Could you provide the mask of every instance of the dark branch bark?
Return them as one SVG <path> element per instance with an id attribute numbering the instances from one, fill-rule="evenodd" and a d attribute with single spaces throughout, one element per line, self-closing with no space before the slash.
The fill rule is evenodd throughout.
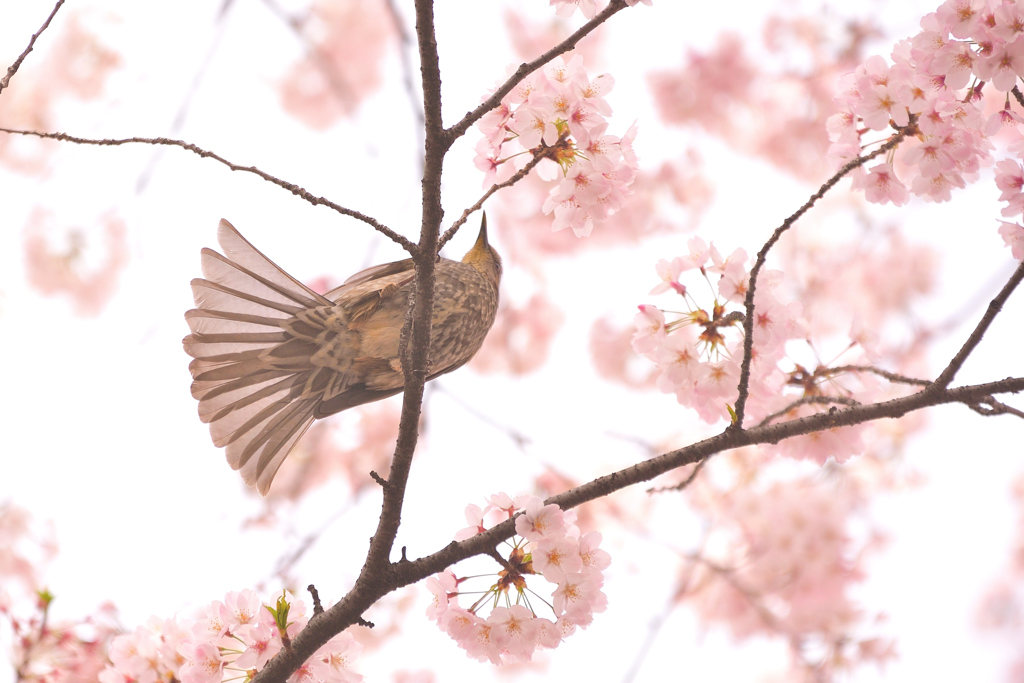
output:
<path id="1" fill-rule="evenodd" d="M 409 248 L 415 264 L 415 287 L 406 329 L 402 336 L 401 356 L 405 380 L 403 404 L 398 436 L 389 476 L 382 486 L 383 502 L 377 529 L 370 541 L 367 558 L 351 591 L 334 607 L 312 617 L 306 627 L 293 639 L 291 647 L 280 652 L 254 677 L 254 683 L 283 682 L 335 634 L 360 621 L 363 613 L 383 596 L 404 584 L 393 579 L 396 568 L 408 566 L 410 562 L 391 563 L 390 556 L 401 520 L 402 506 L 413 455 L 417 443 L 430 340 L 435 274 L 435 257 L 443 214 L 440 188 L 444 156 L 448 148 L 441 122 L 440 70 L 434 29 L 432 0 L 416 0 L 416 29 L 420 53 L 422 87 L 424 96 L 425 140 L 424 171 L 422 181 L 422 217 L 419 243 Z"/>
<path id="2" fill-rule="evenodd" d="M 32 35 L 28 45 L 11 66 L 7 70 L 6 74 L 0 81 L 0 93 L 9 86 L 10 81 L 17 72 L 26 57 L 34 48 L 35 43 L 38 38 L 49 26 L 60 7 L 64 4 L 65 0 L 58 0 L 52 11 L 38 31 Z"/>

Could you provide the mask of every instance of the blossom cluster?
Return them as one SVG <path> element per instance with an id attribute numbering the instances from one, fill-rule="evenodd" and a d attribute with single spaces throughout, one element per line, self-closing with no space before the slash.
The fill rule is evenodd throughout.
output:
<path id="1" fill-rule="evenodd" d="M 674 393 L 680 404 L 695 410 L 703 421 L 732 420 L 732 404 L 736 401 L 743 350 L 743 305 L 749 285 L 748 256 L 742 248 L 725 257 L 697 236 L 688 240 L 689 254 L 670 260 L 660 260 L 655 268 L 662 281 L 650 293 L 671 292 L 679 296 L 687 310 L 675 314 L 653 305 L 641 305 L 634 321 L 633 350 L 654 362 L 660 372 L 655 383 L 663 392 Z M 811 370 L 788 359 L 787 342 L 807 339 L 808 333 L 799 302 L 783 303 L 775 292 L 783 279 L 781 271 L 762 271 L 756 293 L 753 327 L 753 350 L 746 417 L 753 422 L 784 413 L 793 418 L 828 409 L 830 395 L 843 399 L 855 391 L 863 398 L 870 381 L 857 377 L 845 377 L 843 386 L 834 380 L 837 374 L 825 363 Z M 843 427 L 780 442 L 778 449 L 792 457 L 823 463 L 829 456 L 841 461 L 863 450 L 858 427 Z M 684 273 L 698 271 L 714 295 L 712 306 L 701 307 L 692 289 L 678 281 Z M 867 351 L 857 341 L 848 349 L 847 362 Z M 717 281 L 712 282 L 710 275 L 718 275 Z M 856 329 L 851 337 L 859 339 Z"/>
<path id="2" fill-rule="evenodd" d="M 1008 159 L 996 163 L 995 181 L 1001 192 L 1000 201 L 1007 201 L 1007 206 L 1002 209 L 1002 215 L 1007 217 L 1018 216 L 1024 213 L 1024 168 L 1019 161 Z M 1024 261 L 1024 226 L 1006 221 L 1000 221 L 999 234 L 1010 248 L 1013 258 Z M 1024 152 L 1024 144 L 1021 151 Z"/>
<path id="3" fill-rule="evenodd" d="M 129 260 L 129 250 L 126 223 L 120 215 L 110 212 L 99 218 L 95 225 L 84 227 L 61 226 L 51 211 L 36 206 L 30 215 L 23 244 L 26 281 L 44 296 L 64 295 L 70 298 L 75 314 L 85 317 L 98 315 L 116 293 L 119 279 Z"/>
<path id="4" fill-rule="evenodd" d="M 556 7 L 556 13 L 559 17 L 566 18 L 570 17 L 578 8 L 585 18 L 592 19 L 596 14 L 598 10 L 598 4 L 597 0 L 550 0 L 549 5 Z M 648 6 L 652 6 L 652 0 L 624 0 L 628 6 L 634 6 L 640 2 Z M 601 6 L 603 9 L 603 2 Z"/>
<path id="5" fill-rule="evenodd" d="M 291 67 L 288 76 L 281 81 L 280 92 L 282 107 L 289 113 L 316 130 L 326 130 L 341 118 L 353 114 L 362 102 L 380 87 L 384 61 L 395 32 L 392 18 L 381 0 L 318 0 L 311 4 L 298 27 L 312 47 L 305 57 Z"/>
<path id="6" fill-rule="evenodd" d="M 457 577 L 450 568 L 426 581 L 434 597 L 426 613 L 473 658 L 498 664 L 529 662 L 538 648 L 553 649 L 578 628 L 584 628 L 592 622 L 594 613 L 605 610 L 606 598 L 602 591 L 603 571 L 610 563 L 610 555 L 600 548 L 601 536 L 599 532 L 580 533 L 574 511 L 563 511 L 556 505 L 546 505 L 536 496 L 521 496 L 515 499 L 500 493 L 491 496 L 485 509 L 475 505 L 467 505 L 466 516 L 470 526 L 458 533 L 455 540 L 464 540 L 484 531 L 486 521 L 496 523 L 516 516 L 516 535 L 511 542 L 511 550 L 495 583 L 488 588 L 468 607 L 459 606 L 459 596 L 468 593 L 461 585 L 472 577 Z M 531 576 L 540 578 L 555 586 L 548 599 L 529 586 L 526 579 Z M 552 617 L 539 616 L 532 605 L 536 602 L 545 604 Z"/>
<path id="7" fill-rule="evenodd" d="M 853 589 L 865 579 L 865 557 L 885 540 L 878 533 L 850 534 L 850 520 L 865 507 L 863 491 L 854 481 L 835 478 L 823 486 L 821 480 L 808 478 L 754 485 L 742 485 L 725 492 L 706 482 L 694 490 L 693 503 L 709 517 L 708 540 L 701 552 L 692 558 L 685 571 L 686 599 L 706 622 L 725 625 L 737 639 L 764 636 L 783 636 L 790 642 L 795 668 L 818 672 L 850 668 L 857 662 L 883 663 L 895 656 L 892 642 L 869 632 L 868 621 L 852 596 Z"/>
<path id="8" fill-rule="evenodd" d="M 980 167 L 992 163 L 993 137 L 1005 131 L 1011 154 L 1024 155 L 1024 137 L 1018 129 L 1024 118 L 1011 108 L 1010 92 L 1024 73 L 1024 3 L 998 0 L 949 0 L 921 20 L 922 32 L 894 46 L 891 66 L 882 56 L 873 56 L 844 80 L 844 90 L 835 100 L 841 111 L 828 119 L 832 158 L 842 163 L 859 156 L 863 135 L 870 130 L 881 131 L 891 126 L 906 133 L 896 152 L 866 171 L 859 169 L 854 174 L 854 189 L 863 189 L 868 201 L 903 205 L 912 194 L 936 201 L 950 200 L 952 189 L 978 180 Z M 1005 223 L 1000 233 L 1017 258 L 1024 258 L 1024 226 Z M 1000 184 L 1009 206 L 1003 211 L 1004 217 L 1024 213 L 1024 203 Z M 1000 165 L 996 183 L 1006 182 L 1013 174 L 1012 163 Z"/>
<path id="9" fill-rule="evenodd" d="M 106 663 L 108 646 L 118 632 L 116 610 L 108 603 L 95 613 L 81 620 L 54 619 L 49 610 L 55 597 L 45 589 L 37 591 L 30 613 L 25 610 L 23 601 L 14 602 L 11 595 L 0 586 L 0 624 L 8 626 L 10 638 L 3 638 L 10 646 L 10 661 L 14 667 L 17 680 L 21 683 L 93 683 Z"/>
<path id="10" fill-rule="evenodd" d="M 223 601 L 215 601 L 206 606 L 201 618 L 190 620 L 176 617 L 167 619 L 152 618 L 147 624 L 114 639 L 109 653 L 110 663 L 99 676 L 100 683 L 156 683 L 160 681 L 179 681 L 183 683 L 219 683 L 225 680 L 250 680 L 308 621 L 303 602 L 284 592 L 273 605 L 263 604 L 253 591 L 229 592 Z M 363 679 L 348 667 L 363 648 L 348 632 L 342 632 L 326 643 L 289 678 L 294 683 L 349 683 Z"/>
<path id="11" fill-rule="evenodd" d="M 631 145 L 637 130 L 634 123 L 621 138 L 607 134 L 610 106 L 604 98 L 614 85 L 614 79 L 608 73 L 590 79 L 578 54 L 566 64 L 560 57 L 527 77 L 503 98 L 500 105 L 483 116 L 476 126 L 484 136 L 477 145 L 474 164 L 485 173 L 483 187 L 507 181 L 533 158 L 540 158 L 538 173 L 547 180 L 561 179 L 550 190 L 542 208 L 545 214 L 554 214 L 553 230 L 572 228 L 577 236 L 589 236 L 596 221 L 604 220 L 623 207 L 639 166 Z"/>

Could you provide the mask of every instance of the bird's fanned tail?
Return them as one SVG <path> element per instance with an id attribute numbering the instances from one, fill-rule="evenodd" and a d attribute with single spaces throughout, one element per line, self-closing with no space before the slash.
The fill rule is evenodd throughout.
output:
<path id="1" fill-rule="evenodd" d="M 413 296 L 415 269 L 411 259 L 374 266 L 358 273 L 322 297 L 284 272 L 242 237 L 228 222 L 222 220 L 217 234 L 224 254 L 202 249 L 203 278 L 191 281 L 196 307 L 185 314 L 191 333 L 184 340 L 185 351 L 194 358 L 190 366 L 193 396 L 198 399 L 200 420 L 208 424 L 215 446 L 225 447 L 228 463 L 265 496 L 280 465 L 312 421 L 402 392 L 405 382 L 400 357 L 401 334 Z M 488 243 L 485 221 L 476 242 L 461 262 L 440 258 L 435 268 L 434 307 L 426 377 L 427 381 L 464 365 L 480 348 L 496 314 L 502 260 Z"/>
<path id="2" fill-rule="evenodd" d="M 312 422 L 323 393 L 309 394 L 308 389 L 318 371 L 308 363 L 310 353 L 295 352 L 294 346 L 306 343 L 290 334 L 284 324 L 303 311 L 332 304 L 288 275 L 243 238 L 227 221 L 221 221 L 217 235 L 226 257 L 208 249 L 202 250 L 202 267 L 204 278 L 191 281 L 196 307 L 185 315 L 192 333 L 183 340 L 186 352 L 194 358 L 189 367 L 194 380 L 191 388 L 193 396 L 199 400 L 200 419 L 209 424 L 215 446 L 226 446 L 228 463 L 265 496 L 274 475 L 290 450 Z"/>

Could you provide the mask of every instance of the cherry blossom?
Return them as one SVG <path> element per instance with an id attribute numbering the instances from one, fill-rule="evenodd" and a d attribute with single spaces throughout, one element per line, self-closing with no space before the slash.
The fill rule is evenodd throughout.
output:
<path id="1" fill-rule="evenodd" d="M 795 668 L 814 672 L 827 664 L 831 652 L 837 666 L 850 666 L 854 660 L 883 662 L 893 656 L 891 641 L 863 633 L 865 617 L 855 605 L 850 593 L 863 579 L 862 559 L 882 540 L 875 534 L 854 536 L 849 529 L 850 520 L 864 506 L 864 492 L 850 479 L 835 478 L 824 486 L 800 478 L 785 482 L 762 482 L 721 491 L 708 481 L 692 496 L 696 508 L 707 513 L 710 528 L 704 550 L 689 557 L 685 565 L 687 576 L 681 598 L 691 603 L 704 619 L 724 625 L 740 640 L 761 635 L 776 635 L 788 641 Z M 815 652 L 827 653 L 816 660 Z"/>
<path id="2" fill-rule="evenodd" d="M 496 581 L 468 608 L 460 607 L 460 594 L 481 594 L 460 585 L 464 582 L 476 581 L 479 577 L 457 577 L 450 569 L 427 580 L 426 585 L 434 597 L 426 613 L 473 658 L 498 664 L 530 662 L 536 649 L 553 649 L 578 626 L 584 627 L 592 621 L 594 613 L 605 610 L 606 599 L 602 591 L 603 571 L 610 563 L 610 555 L 600 548 L 601 535 L 593 532 L 581 536 L 573 511 L 563 511 L 555 505 L 544 505 L 542 499 L 532 496 L 521 496 L 514 500 L 505 493 L 491 495 L 485 509 L 475 505 L 467 506 L 466 516 L 473 526 L 481 519 L 490 518 L 496 523 L 515 516 L 517 536 L 511 541 L 512 549 Z M 547 598 L 537 584 L 530 586 L 528 579 L 539 575 L 555 587 Z M 537 614 L 537 599 L 549 606 L 551 618 Z M 485 531 L 481 525 L 460 531 L 457 538 L 465 538 L 470 529 Z M 487 606 L 492 606 L 486 617 L 482 613 Z"/>
<path id="3" fill-rule="evenodd" d="M 902 131 L 906 137 L 883 163 L 875 165 L 866 176 L 861 170 L 854 174 L 853 188 L 864 190 L 867 201 L 903 205 L 911 194 L 935 201 L 949 201 L 954 191 L 980 179 L 980 168 L 992 164 L 996 136 L 1021 135 L 1017 129 L 1024 119 L 1007 94 L 1024 74 L 1024 13 L 1019 4 L 985 0 L 949 0 L 921 20 L 922 32 L 895 45 L 890 55 L 891 64 L 879 55 L 872 56 L 844 81 L 844 89 L 834 100 L 840 111 L 829 120 L 829 133 L 833 143 L 828 156 L 841 163 L 856 156 L 859 147 L 870 147 L 874 142 L 858 124 L 875 131 Z M 1002 210 L 1003 217 L 1024 214 L 1024 197 L 1020 190 L 1020 146 L 1012 143 L 1005 151 L 1019 156 L 995 160 L 997 185 L 1007 206 Z M 983 112 L 998 101 L 999 110 L 989 115 Z M 999 230 L 1004 239 L 1013 232 L 1003 225 Z"/>
<path id="4" fill-rule="evenodd" d="M 692 408 L 707 422 L 730 418 L 729 406 L 735 399 L 739 374 L 738 360 L 742 355 L 741 310 L 746 293 L 748 277 L 746 252 L 740 248 L 723 258 L 714 245 L 695 237 L 688 241 L 689 254 L 675 258 L 669 275 L 697 270 L 704 287 L 698 289 L 699 279 L 686 285 L 676 283 L 671 289 L 678 303 L 680 298 L 686 310 L 671 320 L 660 307 L 644 304 L 635 318 L 636 332 L 633 342 L 634 349 L 655 363 L 660 372 L 656 385 L 664 392 L 673 393 L 682 405 Z M 786 370 L 781 365 L 787 340 L 804 338 L 804 329 L 798 306 L 781 305 L 773 291 L 780 278 L 768 274 L 757 291 L 754 348 L 756 361 L 751 384 L 751 408 L 756 416 L 764 416 L 776 408 L 778 397 L 766 388 L 784 386 Z M 694 292 L 712 286 L 716 295 L 710 306 L 700 307 Z M 664 260 L 655 270 L 661 274 L 666 268 Z M 710 275 L 719 275 L 717 282 L 711 282 Z"/>
<path id="5" fill-rule="evenodd" d="M 251 677 L 283 648 L 285 634 L 291 639 L 308 621 L 303 602 L 284 592 L 271 604 L 262 603 L 252 590 L 228 593 L 223 601 L 214 601 L 205 606 L 202 617 L 190 620 L 179 617 L 167 620 L 153 619 L 133 632 L 115 638 L 110 649 L 109 662 L 99 676 L 101 683 L 156 683 L 176 679 L 184 683 L 214 683 Z M 363 648 L 348 631 L 343 631 L 321 647 L 303 667 L 297 679 L 317 683 L 353 683 L 363 679 L 351 669 L 351 664 Z"/>
<path id="6" fill-rule="evenodd" d="M 1024 227 L 1019 224 L 1002 221 L 998 232 L 1007 246 L 1011 248 L 1012 257 L 1018 260 L 1024 260 Z"/>
<path id="7" fill-rule="evenodd" d="M 578 237 L 588 236 L 596 224 L 601 224 L 620 210 L 636 176 L 637 162 L 631 146 L 636 133 L 635 125 L 623 138 L 605 134 L 611 109 L 604 97 L 614 86 L 613 78 L 606 74 L 589 78 L 580 55 L 574 55 L 567 64 L 560 57 L 529 76 L 502 100 L 501 104 L 482 118 L 477 125 L 484 138 L 477 144 L 475 165 L 485 173 L 484 187 L 506 179 L 526 163 L 524 154 L 543 159 L 538 172 L 550 179 L 561 169 L 562 177 L 549 191 L 542 208 L 544 214 L 554 214 L 552 229 L 556 231 L 571 228 Z M 593 9 L 593 0 L 579 4 L 585 14 Z M 575 8 L 575 2 L 560 7 Z"/>

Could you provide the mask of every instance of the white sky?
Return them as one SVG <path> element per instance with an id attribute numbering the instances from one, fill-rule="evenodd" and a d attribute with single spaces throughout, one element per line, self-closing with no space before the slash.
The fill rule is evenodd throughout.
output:
<path id="1" fill-rule="evenodd" d="M 300 280 L 330 273 L 340 280 L 366 264 L 401 255 L 362 226 L 301 202 L 265 182 L 177 150 L 58 148 L 44 179 L 0 171 L 4 215 L 0 228 L 0 334 L 6 359 L 0 494 L 55 525 L 62 552 L 47 574 L 58 618 L 83 615 L 108 598 L 119 607 L 125 626 L 198 606 L 269 578 L 276 558 L 295 543 L 268 531 L 239 531 L 240 523 L 258 509 L 198 421 L 180 338 L 188 331 L 181 314 L 193 306 L 188 280 L 199 275 L 199 248 L 214 245 L 217 220 L 228 217 L 254 244 Z M 435 395 L 426 450 L 417 457 L 400 541 L 416 556 L 435 551 L 463 526 L 462 508 L 495 491 L 522 492 L 544 462 L 586 479 L 644 456 L 612 433 L 634 434 L 656 441 L 671 434 L 705 434 L 667 395 L 625 395 L 592 379 L 585 339 L 591 319 L 609 312 L 626 321 L 652 285 L 654 260 L 683 253 L 685 236 L 654 240 L 629 254 L 600 252 L 548 268 L 552 299 L 567 312 L 567 323 L 543 372 L 517 380 L 462 371 L 443 379 L 445 389 L 534 439 L 526 453 L 442 395 Z M 930 428 L 908 448 L 907 461 L 928 473 L 928 487 L 877 502 L 875 516 L 894 536 L 892 547 L 874 560 L 861 594 L 870 611 L 886 610 L 903 658 L 884 673 L 893 680 L 993 680 L 1002 676 L 1002 645 L 984 642 L 971 625 L 978 596 L 1004 563 L 1014 520 L 1008 485 L 1019 466 L 1022 425 L 1010 418 L 984 419 L 959 406 L 930 412 Z M 275 84 L 302 50 L 260 2 L 238 2 L 179 135 L 242 164 L 251 164 L 416 234 L 419 184 L 409 146 L 415 138 L 403 91 L 392 87 L 365 103 L 355 123 L 340 123 L 323 136 L 294 123 L 278 107 Z M 133 1 L 82 2 L 64 8 L 82 7 L 124 59 L 103 101 L 68 105 L 59 112 L 58 130 L 89 136 L 165 135 L 215 34 L 215 3 L 185 0 L 166 7 Z M 706 47 L 720 30 L 757 31 L 764 3 L 703 4 L 657 1 L 613 20 L 607 69 L 615 75 L 613 132 L 639 118 L 641 159 L 669 157 L 689 134 L 657 131 L 642 73 L 678 63 L 687 46 Z M 61 221 L 87 223 L 115 207 L 128 222 L 131 259 L 115 298 L 99 318 L 77 319 L 64 299 L 42 297 L 24 284 L 20 228 L 35 203 L 45 204 Z M 555 652 L 548 677 L 621 680 L 669 590 L 666 551 L 654 540 L 616 556 L 607 587 L 610 610 Z M 901 211 L 877 210 L 875 216 L 897 217 L 916 239 L 929 239 L 946 254 L 940 289 L 920 314 L 945 319 L 1012 265 L 995 233 L 995 187 L 984 181 L 943 206 L 915 202 Z M 717 196 L 700 234 L 750 251 L 814 190 L 706 140 L 700 143 Z M 446 0 L 437 11 L 448 123 L 474 106 L 510 62 L 491 3 Z M 671 618 L 636 680 L 747 680 L 766 663 L 782 663 L 779 647 L 757 642 L 734 650 L 718 628 L 702 633 L 686 611 Z M 313 580 L 323 596 L 340 597 L 357 572 L 380 507 L 368 498 L 341 517 L 298 567 L 302 585 Z M 409 655 L 392 646 L 360 662 L 360 670 L 379 681 L 393 668 L 434 664 L 446 680 L 497 680 L 494 670 L 471 661 L 431 625 L 415 618 L 400 646 L 423 645 Z M 964 383 L 1024 374 L 1018 341 L 1024 305 L 1018 292 L 959 379 Z M 10 63 L 51 8 L 49 1 L 27 0 L 2 11 L 0 64 Z M 480 195 L 480 177 L 470 164 L 473 135 L 449 159 L 444 201 L 450 219 Z M 912 31 L 928 3 L 871 3 L 862 4 L 890 33 L 878 51 Z M 341 507 L 336 489 L 313 494 L 292 516 L 296 535 L 308 533 Z M 936 368 L 963 340 L 982 307 L 935 349 Z M 50 31 L 14 80 L 29 79 L 57 31 Z M 459 236 L 450 252 L 461 255 L 472 237 Z M 137 192 L 140 174 L 154 163 L 150 183 Z M 619 494 L 623 503 L 644 499 L 642 490 Z M 657 509 L 670 519 L 676 505 L 663 500 Z M 414 615 L 430 601 L 419 588 Z M 864 670 L 854 680 L 873 681 L 876 672 Z"/>

